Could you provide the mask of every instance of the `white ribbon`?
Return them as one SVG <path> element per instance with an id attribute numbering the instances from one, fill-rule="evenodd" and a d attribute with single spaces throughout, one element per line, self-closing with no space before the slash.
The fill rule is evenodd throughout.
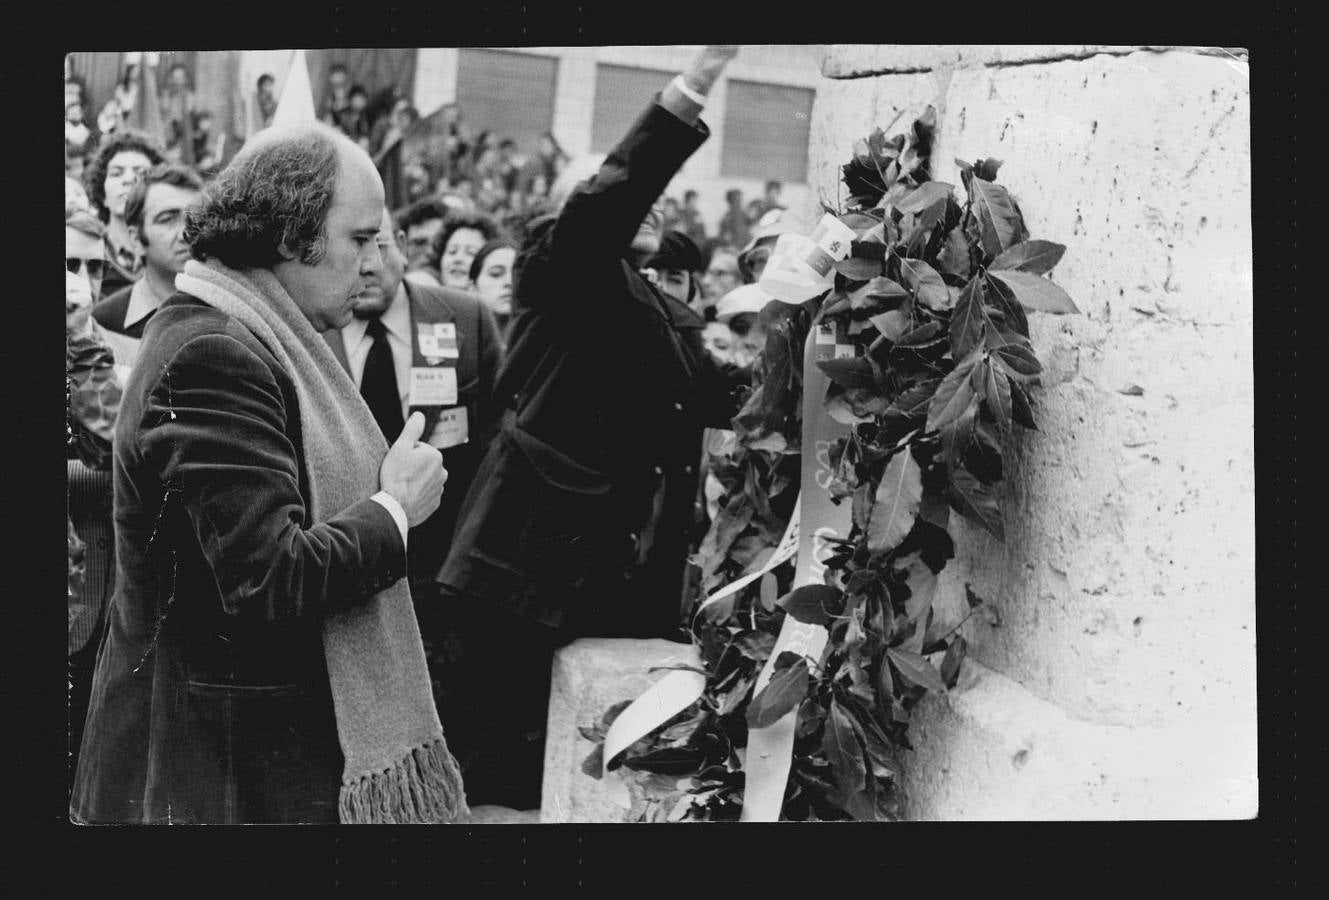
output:
<path id="1" fill-rule="evenodd" d="M 626 783 L 608 771 L 609 763 L 621 752 L 696 701 L 704 693 L 706 678 L 701 672 L 679 669 L 667 674 L 625 708 L 610 726 L 603 746 L 602 777 L 612 800 L 626 809 L 631 805 Z M 793 557 L 799 545 L 800 498 L 796 500 L 789 524 L 773 554 L 761 568 L 721 588 L 709 596 L 698 607 L 697 614 L 734 595 L 744 587 Z"/>

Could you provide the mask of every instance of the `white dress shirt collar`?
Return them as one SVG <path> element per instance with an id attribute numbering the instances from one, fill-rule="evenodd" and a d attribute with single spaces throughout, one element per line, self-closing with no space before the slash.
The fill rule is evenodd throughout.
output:
<path id="1" fill-rule="evenodd" d="M 137 279 L 132 285 L 128 304 L 126 308 L 124 327 L 129 328 L 146 317 L 159 307 L 163 298 L 156 297 L 148 283 L 148 279 L 145 273 Z"/>
<path id="2" fill-rule="evenodd" d="M 404 284 L 400 284 L 392 302 L 380 317 L 388 333 L 397 338 L 409 348 L 412 344 L 412 340 L 409 301 Z M 348 353 L 364 339 L 369 320 L 357 318 L 352 319 L 348 325 L 343 328 L 343 339 Z"/>

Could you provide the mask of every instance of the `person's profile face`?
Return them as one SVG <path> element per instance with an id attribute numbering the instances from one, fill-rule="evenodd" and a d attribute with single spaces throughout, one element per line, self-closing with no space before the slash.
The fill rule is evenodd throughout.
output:
<path id="1" fill-rule="evenodd" d="M 159 272 L 179 274 L 190 257 L 190 249 L 184 240 L 185 215 L 188 208 L 199 199 L 199 191 L 163 183 L 154 183 L 148 189 L 144 198 L 143 221 L 141 228 L 130 228 L 143 247 L 146 264 Z"/>
<path id="2" fill-rule="evenodd" d="M 449 237 L 444 247 L 440 265 L 443 286 L 465 289 L 470 285 L 469 270 L 475 255 L 486 241 L 482 232 L 474 228 L 463 227 L 455 230 Z"/>
<path id="3" fill-rule="evenodd" d="M 123 217 L 125 202 L 130 189 L 151 168 L 152 162 L 145 154 L 135 150 L 124 150 L 112 156 L 107 165 L 104 187 L 106 208 L 116 217 Z"/>
<path id="4" fill-rule="evenodd" d="M 407 257 L 407 264 L 408 270 L 413 271 L 427 267 L 429 262 L 429 257 L 433 240 L 442 229 L 444 222 L 443 218 L 432 218 L 410 225 L 406 231 Z"/>
<path id="5" fill-rule="evenodd" d="M 295 258 L 287 259 L 273 267 L 273 272 L 317 331 L 343 327 L 350 321 L 355 303 L 370 281 L 380 275 L 383 263 L 378 241 L 383 221 L 384 191 L 381 179 L 370 160 L 361 153 L 345 147 L 339 147 L 339 171 L 324 229 L 324 254 L 317 262 L 307 263 Z"/>
<path id="6" fill-rule="evenodd" d="M 481 301 L 496 315 L 507 316 L 511 314 L 512 302 L 512 269 L 515 258 L 515 249 L 506 247 L 500 247 L 490 252 L 483 261 L 474 283 L 475 292 Z"/>
<path id="7" fill-rule="evenodd" d="M 406 269 L 405 256 L 398 245 L 398 234 L 389 212 L 385 208 L 375 241 L 382 259 L 381 270 L 366 276 L 364 289 L 356 300 L 353 311 L 356 317 L 363 318 L 380 315 L 391 305 L 397 294 Z"/>

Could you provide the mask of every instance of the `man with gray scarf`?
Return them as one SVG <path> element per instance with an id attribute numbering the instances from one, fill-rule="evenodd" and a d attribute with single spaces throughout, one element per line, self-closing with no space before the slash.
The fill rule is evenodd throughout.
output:
<path id="1" fill-rule="evenodd" d="M 104 648 L 98 660 L 70 815 L 83 823 L 138 822 L 448 822 L 467 814 L 459 772 L 443 738 L 406 582 L 406 533 L 437 509 L 446 476 L 439 451 L 420 441 L 424 418 L 413 414 L 391 447 L 320 333 L 349 323 L 356 298 L 382 264 L 376 240 L 384 203 L 383 184 L 367 154 L 344 137 L 321 125 L 268 130 L 250 142 L 189 211 L 185 234 L 194 256 L 148 325 L 117 421 L 113 465 L 118 572 Z"/>

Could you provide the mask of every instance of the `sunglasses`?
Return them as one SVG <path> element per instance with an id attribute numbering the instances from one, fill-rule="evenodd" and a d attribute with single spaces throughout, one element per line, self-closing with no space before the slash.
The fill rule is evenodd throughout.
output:
<path id="1" fill-rule="evenodd" d="M 66 264 L 67 272 L 73 274 L 85 274 L 91 278 L 100 278 L 104 274 L 106 266 L 105 260 L 99 259 L 85 259 L 74 257 L 66 257 Z"/>

